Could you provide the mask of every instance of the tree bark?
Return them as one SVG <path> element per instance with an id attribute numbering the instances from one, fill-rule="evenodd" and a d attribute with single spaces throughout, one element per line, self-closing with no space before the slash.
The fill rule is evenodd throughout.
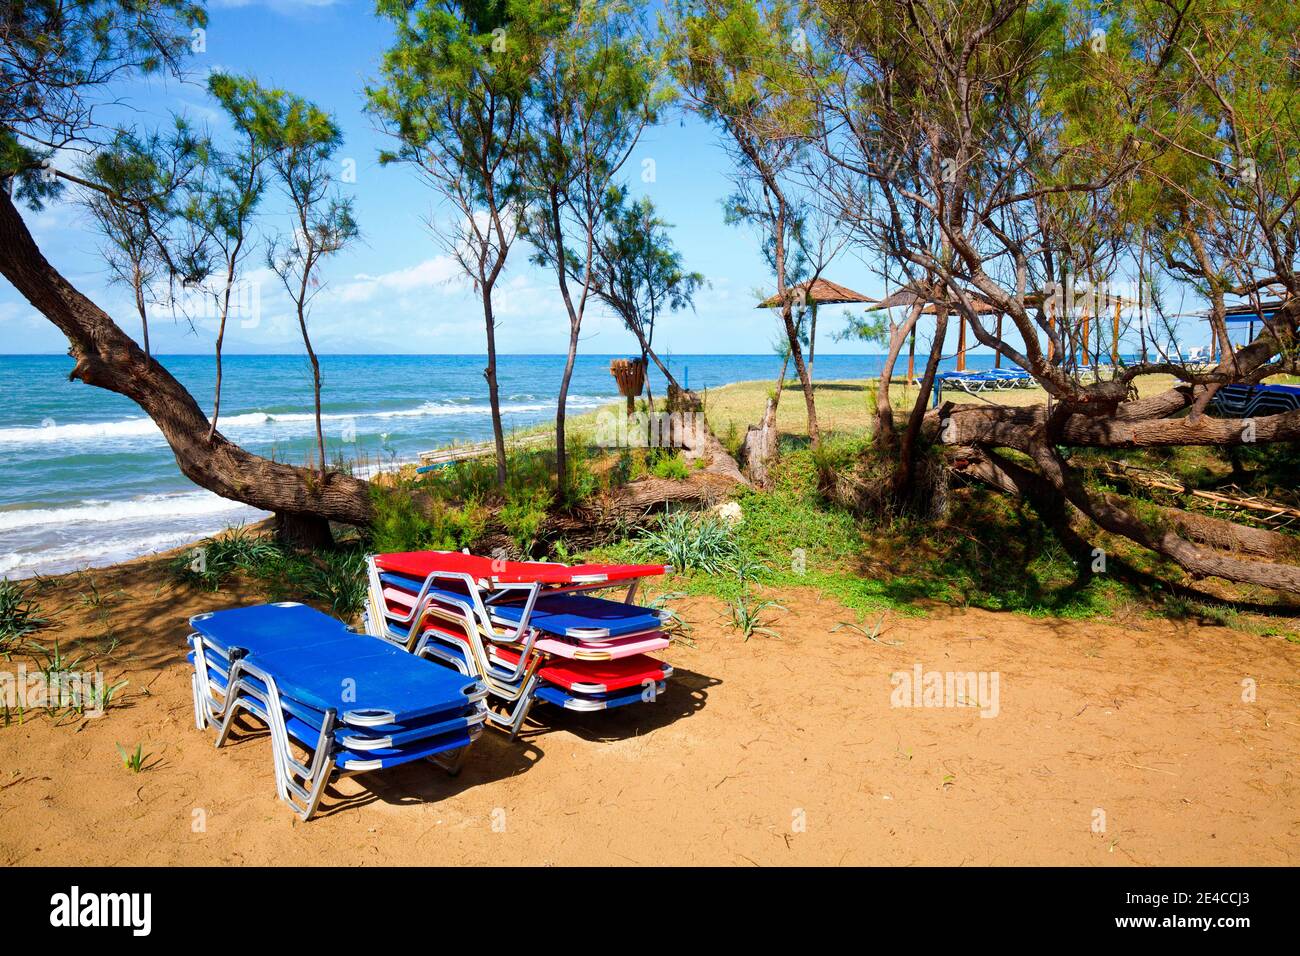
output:
<path id="1" fill-rule="evenodd" d="M 1063 420 L 1057 437 L 1060 444 L 1082 447 L 1132 448 L 1180 445 L 1230 446 L 1300 440 L 1300 410 L 1280 414 L 1244 419 L 1200 417 L 1163 418 L 1135 421 L 1073 414 Z M 1045 423 L 1047 418 L 1045 406 L 1010 407 L 1006 406 L 969 405 L 949 410 L 950 426 L 944 443 L 962 445 L 979 444 L 1028 451 L 1032 428 Z M 931 427 L 938 427 L 937 414 L 931 413 Z"/>
<path id="2" fill-rule="evenodd" d="M 896 433 L 890 392 L 891 388 L 893 369 L 901 350 L 903 343 L 911 336 L 914 343 L 915 329 L 923 304 L 918 301 L 912 305 L 907 319 L 902 325 L 891 329 L 891 339 L 889 348 L 877 387 L 876 403 L 877 419 L 876 441 L 884 448 L 889 449 L 893 448 L 896 442 Z M 909 362 L 909 382 L 913 370 Z"/>
<path id="3" fill-rule="evenodd" d="M 195 399 L 160 363 L 147 359 L 138 345 L 115 324 L 111 318 L 75 288 L 44 258 L 9 196 L 0 189 L 0 271 L 28 301 L 66 335 L 75 364 L 70 377 L 129 397 L 157 424 L 172 450 L 182 473 L 197 484 L 221 496 L 272 512 L 314 516 L 355 525 L 369 524 L 372 514 L 367 482 L 334 472 L 323 483 L 313 472 L 257 456 L 232 443 L 217 431 L 208 443 L 209 423 Z"/>
<path id="4" fill-rule="evenodd" d="M 579 340 L 580 324 L 571 321 L 570 334 L 565 366 L 557 402 L 556 429 L 557 482 L 560 499 L 564 499 L 568 489 L 566 436 L 565 432 L 567 396 L 575 363 Z"/>
<path id="5" fill-rule="evenodd" d="M 506 466 L 506 452 L 500 406 L 499 390 L 497 376 L 494 309 L 491 300 L 492 284 L 486 283 L 482 287 L 482 297 L 485 321 L 488 364 L 483 371 L 488 387 L 495 446 L 497 483 L 498 487 L 504 489 L 507 477 Z"/>
<path id="6" fill-rule="evenodd" d="M 275 536 L 282 542 L 297 548 L 319 550 L 332 548 L 335 542 L 327 520 L 315 515 L 287 512 L 278 512 L 275 516 Z"/>
<path id="7" fill-rule="evenodd" d="M 1246 560 L 1221 554 L 1195 544 L 1179 535 L 1172 526 L 1145 522 L 1123 505 L 1116 495 L 1092 495 L 1052 447 L 1035 441 L 1031 452 L 1043 475 L 1059 493 L 1102 529 L 1127 538 L 1170 559 L 1195 577 L 1215 576 L 1238 582 L 1300 594 L 1300 566 Z"/>
<path id="8" fill-rule="evenodd" d="M 915 450 L 927 417 L 925 406 L 929 401 L 942 353 L 942 347 L 946 334 L 948 316 L 944 310 L 939 310 L 936 316 L 935 336 L 920 387 L 906 428 L 899 443 L 898 461 L 895 468 L 892 491 L 895 499 L 901 499 L 910 488 L 915 471 Z"/>

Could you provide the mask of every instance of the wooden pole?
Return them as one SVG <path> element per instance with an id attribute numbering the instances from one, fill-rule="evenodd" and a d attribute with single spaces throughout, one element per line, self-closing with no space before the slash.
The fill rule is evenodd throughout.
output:
<path id="1" fill-rule="evenodd" d="M 1113 320 L 1113 337 L 1111 353 L 1112 357 L 1112 364 L 1117 367 L 1119 363 L 1120 316 L 1121 308 L 1121 298 L 1116 296 Z"/>
<path id="2" fill-rule="evenodd" d="M 815 356 L 815 342 L 817 322 L 817 300 L 813 298 L 810 305 L 811 313 L 809 351 L 807 366 L 809 380 L 812 381 Z"/>
<path id="3" fill-rule="evenodd" d="M 1087 304 L 1085 304 L 1082 313 L 1082 334 L 1080 344 L 1081 356 L 1082 364 L 1086 366 L 1090 364 L 1089 345 L 1090 317 Z"/>
<path id="4" fill-rule="evenodd" d="M 966 345 L 966 327 L 965 318 L 963 313 L 959 313 L 959 334 L 956 370 L 960 372 L 966 369 L 965 359 Z"/>
<path id="5" fill-rule="evenodd" d="M 1054 357 L 1054 341 L 1051 334 L 1055 332 L 1055 323 L 1054 304 L 1050 299 L 1047 303 L 1047 312 L 1049 333 L 1047 357 L 1048 362 L 1051 363 Z"/>
<path id="6" fill-rule="evenodd" d="M 908 374 L 908 381 L 909 387 L 915 379 L 914 365 L 915 361 L 916 331 L 916 324 L 914 323 L 910 334 L 909 341 Z"/>

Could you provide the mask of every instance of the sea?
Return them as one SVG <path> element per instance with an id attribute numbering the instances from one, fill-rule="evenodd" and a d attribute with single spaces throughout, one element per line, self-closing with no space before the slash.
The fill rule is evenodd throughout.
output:
<path id="1" fill-rule="evenodd" d="M 267 514 L 199 488 L 183 476 L 159 429 L 130 399 L 67 378 L 74 362 L 65 355 L 0 355 L 0 577 L 22 578 L 108 564 L 173 548 L 233 526 L 258 521 Z M 323 420 L 329 461 L 340 455 L 369 469 L 416 461 L 420 452 L 492 436 L 482 355 L 322 355 Z M 306 462 L 315 447 L 310 368 L 305 356 L 285 355 L 225 355 L 220 430 L 230 439 L 255 452 L 291 462 Z M 507 430 L 553 420 L 564 361 L 563 355 L 506 355 L 498 358 L 501 402 Z M 670 358 L 672 373 L 686 386 L 700 390 L 738 381 L 776 379 L 781 361 L 773 355 L 689 355 Z M 599 407 L 618 397 L 607 355 L 579 355 L 566 406 L 573 415 Z M 214 387 L 214 359 L 203 354 L 157 357 L 209 411 Z M 819 355 L 814 366 L 818 380 L 876 376 L 883 360 L 880 355 Z M 651 386 L 661 395 L 665 385 L 654 369 Z"/>

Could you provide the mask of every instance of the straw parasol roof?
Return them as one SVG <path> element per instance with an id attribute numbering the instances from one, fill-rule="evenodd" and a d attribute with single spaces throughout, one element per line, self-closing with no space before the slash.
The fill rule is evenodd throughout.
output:
<path id="1" fill-rule="evenodd" d="M 825 279 L 819 278 L 811 282 L 799 283 L 787 290 L 787 295 L 792 297 L 794 301 L 806 304 L 836 304 L 869 303 L 874 300 L 853 290 Z M 780 296 L 774 295 L 759 304 L 757 308 L 773 308 L 781 304 Z"/>
<path id="2" fill-rule="evenodd" d="M 910 307 L 919 302 L 926 303 L 921 314 L 934 314 L 936 310 L 928 295 L 923 294 L 908 287 L 903 287 L 871 306 L 865 311 L 872 312 L 901 307 Z M 998 312 L 997 308 L 983 296 L 974 290 L 966 289 L 966 294 L 974 303 L 976 311 L 980 314 Z M 949 312 L 956 312 L 955 303 Z"/>

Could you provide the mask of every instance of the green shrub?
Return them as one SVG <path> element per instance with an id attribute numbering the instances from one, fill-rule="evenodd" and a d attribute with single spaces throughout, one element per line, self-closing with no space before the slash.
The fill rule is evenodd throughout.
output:
<path id="1" fill-rule="evenodd" d="M 521 553 L 529 555 L 536 544 L 541 530 L 545 522 L 552 499 L 550 491 L 544 487 L 531 487 L 512 484 L 507 487 L 507 501 L 498 514 L 499 520 Z"/>
<path id="2" fill-rule="evenodd" d="M 740 552 L 734 531 L 730 525 L 714 516 L 692 514 L 684 510 L 662 515 L 656 526 L 642 531 L 635 550 L 643 558 L 665 561 L 679 571 L 699 571 L 709 574 L 719 574 L 739 561 Z"/>
<path id="3" fill-rule="evenodd" d="M 485 531 L 487 522 L 486 511 L 475 497 L 459 507 L 422 492 L 419 482 L 394 481 L 391 485 L 372 486 L 372 502 L 373 518 L 370 535 L 373 550 L 384 553 L 418 550 L 457 550 L 464 547 L 473 547 Z"/>
<path id="4" fill-rule="evenodd" d="M 682 480 L 689 477 L 690 470 L 685 461 L 676 453 L 659 454 L 652 467 L 652 473 L 659 478 L 675 480 Z"/>

